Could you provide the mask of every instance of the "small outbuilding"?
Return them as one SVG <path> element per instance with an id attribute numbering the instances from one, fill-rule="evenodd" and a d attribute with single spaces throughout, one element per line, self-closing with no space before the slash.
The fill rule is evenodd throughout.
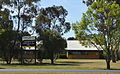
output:
<path id="1" fill-rule="evenodd" d="M 97 48 L 93 47 L 94 46 L 88 47 L 82 46 L 78 40 L 67 40 L 67 48 L 65 49 L 67 53 L 67 58 L 70 59 L 98 59 L 102 58 L 102 56 L 103 50 L 98 50 Z"/>

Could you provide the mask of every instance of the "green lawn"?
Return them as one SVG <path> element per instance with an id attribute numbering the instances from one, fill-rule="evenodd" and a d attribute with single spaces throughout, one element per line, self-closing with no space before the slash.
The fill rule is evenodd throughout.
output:
<path id="1" fill-rule="evenodd" d="M 45 64 L 31 65 L 33 64 L 29 65 L 22 65 L 16 64 L 18 63 L 14 61 L 11 65 L 9 65 L 3 64 L 2 60 L 0 63 L 2 63 L 0 65 L 0 69 L 63 69 L 78 70 L 102 70 L 106 69 L 106 65 L 105 60 L 91 59 L 59 59 L 55 62 L 57 63 L 53 65 L 49 64 L 50 62 L 50 60 L 44 60 L 43 63 Z M 111 69 L 120 70 L 120 61 L 116 62 L 118 63 L 112 63 L 111 61 Z"/>
<path id="2" fill-rule="evenodd" d="M 120 74 L 118 73 L 113 73 L 101 72 L 0 72 L 0 74 Z"/>

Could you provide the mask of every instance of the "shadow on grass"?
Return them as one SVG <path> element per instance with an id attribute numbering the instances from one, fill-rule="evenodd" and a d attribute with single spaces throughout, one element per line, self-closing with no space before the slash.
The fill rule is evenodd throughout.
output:
<path id="1" fill-rule="evenodd" d="M 120 70 L 120 69 L 116 69 L 112 68 L 109 70 Z M 105 69 L 103 70 L 107 70 L 109 69 Z"/>
<path id="2" fill-rule="evenodd" d="M 5 68 L 0 68 L 1 69 L 7 69 Z"/>
<path id="3" fill-rule="evenodd" d="M 68 64 L 78 65 L 79 63 L 79 65 L 82 64 L 86 64 L 95 63 L 93 62 L 73 62 L 68 61 L 64 62 L 59 62 L 57 63 Z"/>
<path id="4" fill-rule="evenodd" d="M 70 65 L 68 66 L 73 65 L 75 64 L 55 64 L 57 63 L 53 64 L 47 63 L 43 63 L 41 64 L 2 64 L 0 65 L 7 66 L 47 66 L 51 65 L 49 66 L 54 65 L 59 65 L 61 66 Z"/>
<path id="5" fill-rule="evenodd" d="M 13 63 L 11 64 L 2 64 L 0 65 L 9 66 L 50 66 L 48 65 L 52 66 L 50 65 L 59 66 L 76 66 L 81 64 L 85 64 L 94 63 L 92 62 L 56 62 L 55 64 L 45 63 L 40 64 L 40 63 L 35 64 L 31 63 L 27 64 Z"/>

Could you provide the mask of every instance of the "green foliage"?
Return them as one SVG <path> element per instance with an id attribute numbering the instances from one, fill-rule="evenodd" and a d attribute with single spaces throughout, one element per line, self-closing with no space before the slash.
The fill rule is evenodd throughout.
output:
<path id="1" fill-rule="evenodd" d="M 49 59 L 51 59 L 51 61 L 53 61 L 60 52 L 63 52 L 65 47 L 67 47 L 67 44 L 65 39 L 63 39 L 59 33 L 52 31 L 48 30 L 42 34 L 44 35 L 40 37 L 42 37 L 43 43 L 44 53 L 46 54 Z M 53 63 L 54 62 L 52 62 L 52 63 Z"/>
<path id="2" fill-rule="evenodd" d="M 8 14 L 9 16 L 9 11 L 7 10 L 3 10 L 5 11 L 0 11 L 0 29 L 9 30 L 7 29 L 12 29 L 13 27 L 13 22 L 10 20 Z"/>
<path id="3" fill-rule="evenodd" d="M 53 6 L 51 7 L 43 8 L 40 10 L 40 14 L 37 19 L 36 24 L 37 22 L 36 29 L 39 34 L 42 34 L 40 32 L 47 30 L 51 30 L 59 32 L 61 34 L 63 34 L 69 31 L 70 29 L 70 23 L 65 21 L 65 19 L 68 13 L 66 9 L 65 9 L 61 6 Z"/>
<path id="4" fill-rule="evenodd" d="M 81 22 L 74 23 L 73 26 L 73 30 L 75 31 L 76 35 L 82 44 L 87 46 L 92 45 L 93 45 L 98 49 L 103 49 L 103 50 L 106 55 L 105 54 L 107 61 L 111 62 L 109 61 L 112 59 L 115 63 L 117 57 L 116 57 L 118 49 L 119 51 L 120 35 L 120 8 L 119 4 L 118 4 L 115 2 L 110 2 L 103 0 L 99 1 L 97 1 L 93 3 L 89 6 L 87 11 L 85 12 L 87 13 L 83 13 L 83 18 L 82 16 Z"/>
<path id="5" fill-rule="evenodd" d="M 10 2 L 10 0 L 0 0 L 0 3 L 5 3 L 9 4 Z"/>
<path id="6" fill-rule="evenodd" d="M 78 40 L 74 37 L 70 37 L 66 40 Z"/>
<path id="7" fill-rule="evenodd" d="M 64 49 L 66 46 L 65 40 L 61 37 L 62 36 L 58 34 L 58 33 L 50 31 L 47 31 L 43 33 L 43 47 L 44 45 L 46 49 L 50 49 L 55 51 L 52 52 L 58 52 L 64 50 Z M 61 50 L 56 50 L 59 49 Z M 54 49 L 53 50 L 53 48 L 54 48 Z"/>
<path id="8" fill-rule="evenodd" d="M 41 0 L 20 0 L 22 1 L 19 0 L 0 0 L 0 3 L 10 4 L 11 2 L 15 4 L 17 4 L 19 2 L 23 1 L 25 4 L 29 4 L 29 5 L 33 3 L 31 2 L 36 2 Z"/>
<path id="9" fill-rule="evenodd" d="M 7 10 L 10 14 L 9 14 L 5 17 L 9 17 L 13 22 L 14 20 L 14 26 L 13 24 L 14 30 L 17 30 L 18 32 L 22 32 L 26 30 L 26 28 L 30 27 L 31 28 L 33 20 L 33 18 L 35 18 L 38 14 L 39 8 L 36 4 L 35 6 L 35 3 L 41 0 L 0 0 L 1 1 L 0 4 L 2 8 Z"/>
<path id="10" fill-rule="evenodd" d="M 37 2 L 41 0 L 25 0 L 26 5 L 27 4 L 31 4 L 33 2 Z"/>
<path id="11" fill-rule="evenodd" d="M 14 57 L 17 51 L 16 49 L 18 49 L 17 46 L 13 46 L 16 44 L 14 44 L 17 36 L 17 32 L 10 30 L 8 30 L 4 32 L 0 35 L 0 46 L 1 58 L 5 60 L 3 61 L 6 61 L 8 65 L 9 64 L 11 63 L 11 59 L 13 58 L 13 55 Z M 18 54 L 18 53 L 17 52 L 17 54 Z"/>
<path id="12" fill-rule="evenodd" d="M 0 0 L 0 49 L 2 58 L 8 63 L 10 64 L 11 62 L 11 60 L 17 51 L 20 47 L 20 44 L 21 36 L 26 35 L 30 35 L 29 33 L 25 31 L 27 28 L 32 26 L 33 18 L 35 18 L 38 13 L 37 5 L 34 5 L 33 2 L 41 1 L 39 0 Z"/>
<path id="13" fill-rule="evenodd" d="M 91 3 L 94 3 L 96 1 L 102 1 L 100 0 L 83 0 L 83 4 L 84 3 L 88 6 L 93 4 Z M 116 3 L 120 5 L 120 0 L 107 0 L 105 1 L 111 2 L 112 1 L 116 1 Z"/>

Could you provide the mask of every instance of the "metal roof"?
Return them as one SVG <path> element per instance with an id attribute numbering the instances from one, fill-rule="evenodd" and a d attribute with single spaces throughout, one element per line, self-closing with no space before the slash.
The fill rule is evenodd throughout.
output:
<path id="1" fill-rule="evenodd" d="M 80 43 L 78 40 L 67 40 L 67 48 L 64 49 L 67 50 L 99 50 L 96 48 L 92 46 L 90 47 L 81 46 L 83 45 L 81 44 Z M 101 50 L 101 49 L 100 48 L 100 50 Z"/>

